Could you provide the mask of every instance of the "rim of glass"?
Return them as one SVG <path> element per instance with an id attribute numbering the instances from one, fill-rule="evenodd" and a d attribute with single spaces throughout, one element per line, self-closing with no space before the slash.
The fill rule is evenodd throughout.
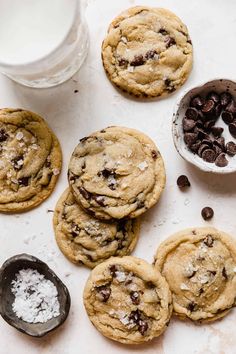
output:
<path id="1" fill-rule="evenodd" d="M 80 12 L 80 4 L 79 0 L 75 0 L 75 6 L 73 18 L 71 26 L 69 28 L 65 34 L 62 40 L 52 51 L 41 57 L 33 61 L 26 62 L 21 64 L 11 64 L 4 62 L 3 63 L 0 59 L 0 67 L 7 69 L 13 68 L 17 69 L 24 68 L 27 66 L 32 65 L 36 65 L 46 60 L 50 57 L 55 55 L 60 49 L 62 45 L 66 42 L 70 35 L 77 18 L 77 16 Z"/>

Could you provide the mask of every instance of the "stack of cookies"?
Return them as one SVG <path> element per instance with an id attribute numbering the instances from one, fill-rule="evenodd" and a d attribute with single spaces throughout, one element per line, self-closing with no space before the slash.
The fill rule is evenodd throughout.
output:
<path id="1" fill-rule="evenodd" d="M 73 152 L 69 165 L 68 178 L 70 187 L 63 194 L 57 204 L 54 215 L 54 228 L 57 242 L 64 255 L 72 262 L 85 265 L 92 268 L 112 256 L 122 256 L 130 254 L 134 248 L 139 234 L 139 216 L 154 205 L 158 200 L 165 185 L 165 170 L 163 161 L 159 151 L 151 139 L 139 131 L 122 127 L 109 127 L 82 139 Z"/>

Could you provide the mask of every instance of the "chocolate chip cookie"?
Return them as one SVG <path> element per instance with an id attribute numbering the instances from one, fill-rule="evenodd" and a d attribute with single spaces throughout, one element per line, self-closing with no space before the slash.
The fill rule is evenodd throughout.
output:
<path id="1" fill-rule="evenodd" d="M 160 273 L 155 271 L 153 267 L 143 260 L 129 256 L 120 258 L 114 257 L 97 266 L 91 273 L 84 290 L 84 304 L 90 319 L 94 326 L 105 336 L 116 341 L 127 344 L 140 344 L 159 336 L 166 328 L 169 322 L 172 311 L 172 303 L 171 294 L 167 283 Z"/>
<path id="2" fill-rule="evenodd" d="M 54 188 L 60 172 L 62 159 L 60 146 L 56 137 L 41 117 L 34 113 L 20 109 L 0 109 L 0 152 L 1 156 L 0 165 L 0 211 L 5 212 L 19 212 L 28 210 L 36 206 L 49 196 Z"/>
<path id="3" fill-rule="evenodd" d="M 82 139 L 74 151 L 69 164 L 68 177 L 72 192 L 76 200 L 80 204 L 97 218 L 106 220 L 115 219 L 121 219 L 125 217 L 133 218 L 139 216 L 152 206 L 157 202 L 165 185 L 165 170 L 162 158 L 157 148 L 151 139 L 142 133 L 133 129 L 121 127 L 109 127 Z"/>
<path id="4" fill-rule="evenodd" d="M 114 19 L 109 28 L 107 36 L 103 42 L 102 47 L 102 59 L 105 70 L 109 78 L 114 84 L 127 93 L 132 94 L 138 97 L 154 97 L 166 95 L 171 93 L 180 87 L 185 82 L 189 75 L 192 67 L 193 56 L 192 44 L 186 27 L 176 15 L 166 9 L 137 6 L 127 10 Z"/>
<path id="5" fill-rule="evenodd" d="M 68 188 L 62 195 L 58 202 L 54 213 L 54 217 L 53 221 L 56 240 L 61 250 L 68 259 L 74 263 L 79 264 L 83 264 L 92 268 L 112 256 L 120 256 L 129 255 L 135 247 L 139 234 L 139 219 L 125 220 L 121 220 L 111 223 L 105 223 L 94 218 L 83 210 L 75 200 L 70 190 Z"/>
<path id="6" fill-rule="evenodd" d="M 213 321 L 226 315 L 235 304 L 236 294 L 236 245 L 234 240 L 228 235 L 213 228 L 194 228 L 181 231 L 163 242 L 157 251 L 155 258 L 155 267 L 166 279 L 172 292 L 173 300 L 174 313 L 181 318 L 188 318 L 194 321 L 203 322 Z"/>

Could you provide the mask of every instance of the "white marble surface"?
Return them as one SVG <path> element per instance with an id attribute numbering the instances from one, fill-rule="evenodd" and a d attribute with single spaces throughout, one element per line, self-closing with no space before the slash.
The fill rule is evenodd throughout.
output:
<path id="1" fill-rule="evenodd" d="M 235 324 L 236 314 L 235 309 L 225 319 L 210 325 L 199 326 L 173 319 L 167 331 L 163 336 L 149 344 L 136 347 L 121 345 L 106 339 L 95 330 L 87 318 L 82 301 L 83 286 L 89 274 L 89 269 L 74 266 L 65 259 L 58 249 L 54 240 L 52 225 L 52 213 L 48 213 L 46 209 L 53 209 L 57 200 L 67 185 L 66 174 L 69 157 L 78 140 L 93 131 L 111 125 L 122 125 L 137 128 L 149 135 L 157 144 L 164 156 L 167 173 L 167 185 L 160 203 L 144 216 L 140 240 L 133 254 L 152 262 L 154 252 L 159 243 L 172 233 L 186 227 L 208 225 L 213 225 L 230 233 L 236 237 L 236 220 L 235 216 L 236 194 L 235 175 L 227 176 L 211 176 L 198 171 L 182 160 L 176 152 L 171 137 L 171 122 L 173 106 L 179 95 L 180 91 L 161 101 L 141 102 L 125 97 L 112 86 L 105 76 L 100 59 L 100 46 L 108 25 L 114 16 L 127 7 L 141 3 L 134 0 L 88 0 L 86 12 L 90 30 L 91 44 L 89 55 L 85 64 L 79 73 L 73 79 L 57 88 L 45 90 L 33 90 L 16 84 L 0 75 L 0 106 L 5 107 L 21 107 L 32 110 L 44 116 L 59 138 L 62 146 L 64 160 L 63 171 L 56 188 L 51 197 L 36 209 L 22 215 L 0 215 L 0 263 L 14 254 L 25 252 L 35 255 L 48 263 L 67 285 L 71 293 L 72 305 L 68 320 L 62 327 L 46 337 L 41 339 L 30 338 L 13 329 L 0 318 L 0 354 L 99 354 L 103 353 L 122 354 L 130 353 L 165 354 L 235 354 L 236 350 Z M 143 0 L 143 4 L 166 7 L 179 15 L 188 26 L 194 46 L 194 68 L 190 78 L 183 89 L 215 77 L 224 77 L 236 80 L 235 49 L 236 23 L 236 0 L 167 0 L 160 2 L 153 0 Z M 176 177 L 185 172 L 190 178 L 192 185 L 191 189 L 183 194 L 176 186 Z M 208 205 L 215 209 L 215 218 L 209 224 L 203 221 L 200 214 L 201 208 Z M 73 93 L 76 88 L 79 92 Z"/>

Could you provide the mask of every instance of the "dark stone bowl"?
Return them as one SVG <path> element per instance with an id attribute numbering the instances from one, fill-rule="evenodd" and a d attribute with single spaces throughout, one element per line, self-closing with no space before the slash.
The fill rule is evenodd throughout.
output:
<path id="1" fill-rule="evenodd" d="M 71 300 L 68 289 L 56 275 L 47 265 L 47 264 L 35 257 L 27 254 L 21 254 L 12 257 L 5 261 L 0 270 L 0 314 L 6 322 L 20 331 L 28 335 L 36 337 L 41 337 L 55 329 L 64 323 L 69 313 Z M 51 319 L 44 323 L 29 323 L 19 319 L 13 311 L 12 307 L 15 297 L 11 290 L 11 282 L 15 279 L 15 275 L 22 269 L 26 269 L 28 268 L 35 269 L 40 273 L 44 275 L 46 279 L 50 279 L 56 287 L 58 292 L 58 299 L 60 306 L 60 315 Z"/>

